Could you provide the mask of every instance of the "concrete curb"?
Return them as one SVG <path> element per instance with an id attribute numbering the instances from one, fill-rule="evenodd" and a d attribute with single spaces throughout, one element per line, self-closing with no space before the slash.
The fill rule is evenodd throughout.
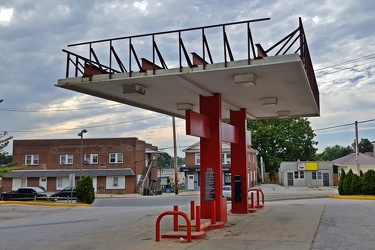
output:
<path id="1" fill-rule="evenodd" d="M 355 196 L 345 195 L 330 195 L 329 198 L 341 199 L 358 200 L 375 200 L 375 196 L 357 196 L 353 195 Z"/>
<path id="2" fill-rule="evenodd" d="M 89 207 L 93 206 L 91 204 L 87 204 L 67 203 L 55 203 L 37 202 L 31 202 L 13 201 L 0 201 L 0 205 L 12 204 L 15 205 L 27 205 L 44 206 L 57 206 L 74 207 L 79 207 L 77 206 L 84 207 Z"/>

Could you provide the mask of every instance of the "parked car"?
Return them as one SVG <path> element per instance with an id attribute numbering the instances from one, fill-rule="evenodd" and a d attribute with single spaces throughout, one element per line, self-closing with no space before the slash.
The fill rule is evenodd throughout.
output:
<path id="1" fill-rule="evenodd" d="M 20 187 L 22 188 L 18 188 L 18 190 L 9 192 L 5 192 L 1 193 L 1 200 L 23 200 L 21 201 L 28 200 L 33 200 L 36 198 L 45 198 L 50 196 L 51 195 L 38 187 Z"/>
<path id="2" fill-rule="evenodd" d="M 231 185 L 225 185 L 222 187 L 223 197 L 231 197 Z M 251 199 L 251 194 L 252 193 L 248 192 L 248 199 Z"/>
<path id="3" fill-rule="evenodd" d="M 50 196 L 52 197 L 76 197 L 76 191 L 75 187 L 65 187 L 64 189 L 55 193 Z"/>

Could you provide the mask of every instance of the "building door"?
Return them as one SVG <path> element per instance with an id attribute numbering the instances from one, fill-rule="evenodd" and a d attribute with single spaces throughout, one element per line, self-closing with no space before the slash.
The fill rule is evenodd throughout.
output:
<path id="1" fill-rule="evenodd" d="M 187 175 L 187 180 L 188 178 L 187 183 L 187 190 L 194 190 L 194 175 Z"/>
<path id="2" fill-rule="evenodd" d="M 323 186 L 329 186 L 329 173 L 323 173 Z"/>
<path id="3" fill-rule="evenodd" d="M 46 189 L 47 191 L 47 177 L 40 177 L 39 182 L 39 186 L 40 186 Z"/>
<path id="4" fill-rule="evenodd" d="M 294 185 L 293 180 L 293 172 L 288 172 L 287 174 L 288 186 L 293 186 Z"/>

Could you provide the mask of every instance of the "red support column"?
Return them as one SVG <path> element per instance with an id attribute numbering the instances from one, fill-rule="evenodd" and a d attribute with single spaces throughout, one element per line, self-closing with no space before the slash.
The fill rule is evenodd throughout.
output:
<path id="1" fill-rule="evenodd" d="M 208 138 L 201 137 L 200 142 L 200 158 L 201 162 L 200 171 L 201 186 L 200 187 L 201 193 L 200 197 L 201 209 L 201 217 L 205 219 L 211 218 L 212 204 L 209 199 L 215 199 L 216 221 L 227 221 L 227 214 L 222 211 L 222 167 L 222 123 L 221 94 L 216 93 L 212 96 L 205 97 L 200 95 L 200 114 L 209 118 L 210 130 L 210 137 Z M 214 197 L 210 196 L 209 192 L 211 191 L 206 186 L 205 176 L 209 169 L 214 175 Z"/>
<path id="2" fill-rule="evenodd" d="M 246 116 L 246 109 L 242 109 L 239 111 L 230 111 L 230 124 L 238 128 L 239 142 L 237 143 L 231 143 L 231 167 L 232 189 L 232 213 L 244 214 L 248 214 L 248 190 L 249 186 L 248 181 L 248 165 L 247 142 L 246 137 L 247 133 Z M 236 175 L 240 175 L 242 180 L 241 187 L 242 192 L 241 197 L 241 201 L 236 201 L 234 196 L 235 188 L 234 178 Z"/>

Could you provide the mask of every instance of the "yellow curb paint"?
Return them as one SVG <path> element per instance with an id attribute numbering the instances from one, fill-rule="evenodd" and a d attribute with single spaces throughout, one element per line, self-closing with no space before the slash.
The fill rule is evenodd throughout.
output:
<path id="1" fill-rule="evenodd" d="M 54 203 L 36 202 L 30 202 L 12 201 L 0 201 L 0 205 L 10 204 L 19 205 L 29 205 L 46 206 L 58 206 L 75 207 L 82 206 L 86 207 L 90 207 L 92 205 L 90 204 L 76 204 L 58 203 Z"/>
<path id="2" fill-rule="evenodd" d="M 330 195 L 329 198 L 342 199 L 359 200 L 375 200 L 375 195 L 374 197 L 370 196 L 356 196 L 340 195 Z"/>

